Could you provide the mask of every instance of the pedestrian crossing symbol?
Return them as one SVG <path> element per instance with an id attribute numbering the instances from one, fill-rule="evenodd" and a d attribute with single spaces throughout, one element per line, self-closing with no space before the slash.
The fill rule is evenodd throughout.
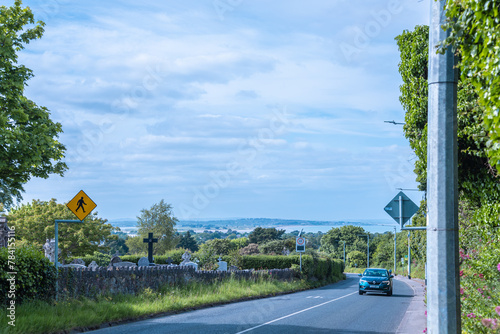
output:
<path id="1" fill-rule="evenodd" d="M 82 190 L 69 202 L 65 205 L 75 214 L 80 221 L 83 221 L 91 212 L 97 205 L 93 202 L 83 190 Z"/>

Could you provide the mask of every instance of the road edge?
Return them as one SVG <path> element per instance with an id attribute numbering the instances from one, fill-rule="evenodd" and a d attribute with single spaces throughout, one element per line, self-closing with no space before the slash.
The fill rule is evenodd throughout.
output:
<path id="1" fill-rule="evenodd" d="M 420 279 L 409 279 L 404 276 L 397 276 L 393 278 L 403 282 L 412 288 L 414 292 L 413 296 L 405 314 L 396 332 L 398 334 L 410 334 L 425 333 L 427 326 L 427 318 L 426 314 L 427 308 L 425 302 L 425 295 L 426 291 L 425 282 Z"/>

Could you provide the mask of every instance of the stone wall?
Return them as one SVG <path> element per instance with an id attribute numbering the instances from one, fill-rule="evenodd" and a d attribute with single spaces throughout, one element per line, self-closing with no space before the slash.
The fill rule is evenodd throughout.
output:
<path id="1" fill-rule="evenodd" d="M 176 285 L 196 281 L 211 282 L 231 277 L 238 279 L 255 280 L 261 277 L 268 277 L 280 280 L 291 280 L 294 274 L 292 270 L 284 269 L 252 271 L 248 270 L 236 271 L 196 271 L 192 268 L 184 267 L 150 266 L 152 267 L 124 267 L 120 268 L 110 267 L 100 267 L 93 270 L 89 269 L 61 268 L 58 281 L 58 293 L 59 297 L 76 298 L 80 296 L 85 296 L 91 298 L 101 294 L 116 294 L 120 293 L 129 294 L 134 294 L 146 288 L 156 289 L 164 285 Z"/>

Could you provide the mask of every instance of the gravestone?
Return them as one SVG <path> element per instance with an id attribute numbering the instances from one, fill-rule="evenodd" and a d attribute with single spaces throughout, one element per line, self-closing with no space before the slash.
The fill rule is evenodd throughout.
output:
<path id="1" fill-rule="evenodd" d="M 55 240 L 53 239 L 46 239 L 46 243 L 44 244 L 43 249 L 45 253 L 45 257 L 47 257 L 50 261 L 54 263 L 55 261 Z M 61 249 L 58 249 L 58 255 L 60 255 L 61 251 Z"/>
<path id="2" fill-rule="evenodd" d="M 87 267 L 93 271 L 97 271 L 95 270 L 99 267 L 95 261 L 93 261 L 88 265 L 89 266 Z"/>
<path id="3" fill-rule="evenodd" d="M 167 265 L 171 265 L 173 263 L 173 259 L 170 257 L 169 256 L 166 260 Z"/>
<path id="4" fill-rule="evenodd" d="M 227 263 L 226 261 L 222 261 L 222 259 L 223 258 L 219 257 L 218 262 L 219 266 L 217 270 L 220 271 L 227 271 Z"/>
<path id="5" fill-rule="evenodd" d="M 198 268 L 198 264 L 191 261 L 191 257 L 190 253 L 186 250 L 186 251 L 182 256 L 183 261 L 180 264 L 180 266 L 184 266 L 191 267 L 195 268 L 196 271 Z"/>
<path id="6" fill-rule="evenodd" d="M 117 255 L 115 255 L 117 254 L 113 255 L 110 261 L 110 266 L 112 266 L 116 263 L 122 262 L 121 258 Z"/>
<path id="7" fill-rule="evenodd" d="M 62 265 L 59 267 L 68 268 L 72 268 L 83 269 L 88 268 L 84 265 L 80 264 L 70 263 L 71 264 Z"/>
<path id="8" fill-rule="evenodd" d="M 79 259 L 75 259 L 70 263 L 73 264 L 77 264 L 85 266 L 85 262 L 82 259 L 78 258 Z"/>
<path id="9" fill-rule="evenodd" d="M 148 260 L 151 266 L 152 265 L 154 264 L 153 253 L 153 243 L 157 243 L 158 241 L 158 239 L 157 238 L 153 238 L 153 233 L 149 233 L 148 236 L 148 238 L 144 238 L 143 241 L 144 243 L 148 243 Z"/>
<path id="10" fill-rule="evenodd" d="M 118 262 L 111 265 L 116 268 L 131 267 L 137 267 L 137 264 L 136 264 L 132 262 L 125 261 L 121 262 Z"/>
<path id="11" fill-rule="evenodd" d="M 148 259 L 149 258 L 143 257 L 141 257 L 138 262 L 138 265 L 139 267 L 148 266 L 150 265 L 150 263 Z"/>

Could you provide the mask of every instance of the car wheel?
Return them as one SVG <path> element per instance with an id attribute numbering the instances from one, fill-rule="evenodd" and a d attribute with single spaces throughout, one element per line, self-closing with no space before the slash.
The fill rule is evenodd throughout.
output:
<path id="1" fill-rule="evenodd" d="M 359 290 L 359 295 L 363 295 L 365 293 L 363 291 Z"/>
<path id="2" fill-rule="evenodd" d="M 393 290 L 392 292 L 392 288 L 391 290 L 387 292 L 387 296 L 392 296 Z"/>

